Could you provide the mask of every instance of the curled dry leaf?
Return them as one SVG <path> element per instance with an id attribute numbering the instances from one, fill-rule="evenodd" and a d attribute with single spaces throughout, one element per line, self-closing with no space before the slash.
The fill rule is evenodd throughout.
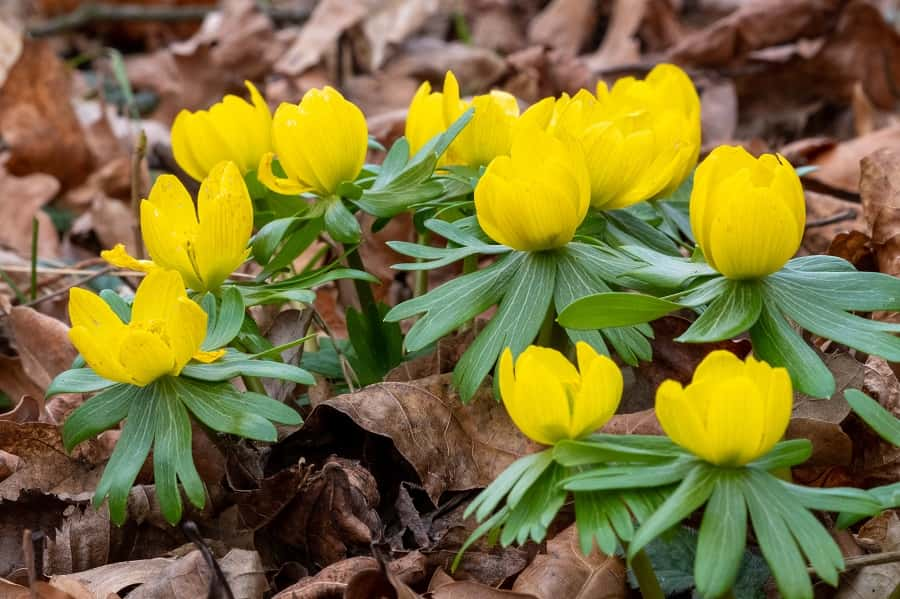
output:
<path id="1" fill-rule="evenodd" d="M 281 514 L 272 526 L 272 532 L 281 540 L 291 545 L 301 547 L 313 563 L 326 564 L 346 558 L 348 553 L 360 551 L 379 538 L 381 531 L 381 521 L 376 509 L 380 500 L 377 484 L 373 476 L 356 461 L 333 457 L 327 460 L 320 471 L 305 478 L 294 500 L 281 510 Z"/>
<path id="2" fill-rule="evenodd" d="M 0 222 L 0 245 L 10 248 L 22 256 L 29 257 L 31 252 L 32 228 L 32 220 L 37 217 L 39 225 L 38 252 L 41 258 L 50 258 L 57 257 L 59 253 L 59 242 L 50 217 L 40 209 L 54 198 L 60 190 L 60 183 L 55 177 L 46 174 L 36 173 L 19 177 L 8 172 L 4 166 L 0 164 L 0 213 L 4 214 Z M 2 126 L 3 113 L 0 111 L 0 130 Z"/>
<path id="3" fill-rule="evenodd" d="M 835 599 L 858 599 L 864 597 L 889 597 L 894 593 L 900 584 L 900 563 L 890 563 L 866 566 L 860 569 L 848 579 L 847 583 L 840 586 L 834 594 Z M 860 535 L 871 538 L 879 544 L 882 552 L 897 551 L 900 547 L 900 519 L 895 511 L 891 510 L 872 520 L 860 529 Z"/>
<path id="4" fill-rule="evenodd" d="M 42 314 L 31 308 L 17 306 L 12 309 L 9 319 L 12 334 L 26 374 L 42 391 L 46 390 L 50 383 L 57 375 L 70 367 L 77 354 L 68 337 L 68 326 L 56 319 Z"/>
<path id="5" fill-rule="evenodd" d="M 466 599 L 474 597 L 481 599 L 538 599 L 534 594 L 498 589 L 472 580 L 456 581 L 439 568 L 431 579 L 426 597 L 430 599 Z"/>
<path id="6" fill-rule="evenodd" d="M 875 152 L 861 160 L 862 175 L 860 186 L 864 214 L 871 230 L 871 239 L 880 272 L 896 276 L 900 275 L 900 154 L 894 149 L 885 148 Z M 896 143 L 900 147 L 900 136 Z M 900 126 L 898 126 L 898 135 L 900 135 Z"/>
<path id="7" fill-rule="evenodd" d="M 339 412 L 347 416 L 358 426 L 368 432 L 390 438 L 401 455 L 413 466 L 430 498 L 436 504 L 442 492 L 465 490 L 485 487 L 511 462 L 535 449 L 534 444 L 521 435 L 509 419 L 502 405 L 493 399 L 491 387 L 483 387 L 468 404 L 462 404 L 447 375 L 440 375 L 406 383 L 383 383 L 370 386 L 358 392 L 339 396 L 316 406 L 299 434 L 306 438 L 313 438 L 327 423 L 327 413 Z"/>
<path id="8" fill-rule="evenodd" d="M 900 148 L 900 125 L 895 125 L 838 144 L 829 150 L 820 153 L 809 163 L 819 168 L 807 177 L 819 181 L 838 189 L 853 193 L 861 193 L 861 170 L 860 161 L 879 150 L 885 148 Z M 872 166 L 877 169 L 877 164 Z"/>
<path id="9" fill-rule="evenodd" d="M 212 574 L 199 550 L 194 550 L 179 558 L 158 558 L 115 563 L 70 575 L 54 576 L 50 582 L 54 585 L 81 585 L 96 597 L 116 596 L 126 588 L 138 585 L 127 593 L 129 597 L 141 599 L 176 599 L 207 596 Z M 233 548 L 219 560 L 219 564 L 236 599 L 259 599 L 268 588 L 261 559 L 257 552 Z"/>
<path id="10" fill-rule="evenodd" d="M 593 3 L 580 0 L 552 0 L 530 23 L 528 29 L 528 41 L 533 44 L 537 44 L 560 50 L 571 55 L 577 55 L 590 38 L 596 24 L 598 15 Z M 640 8 L 636 12 L 643 13 Z"/>
<path id="11" fill-rule="evenodd" d="M 583 555 L 580 550 L 576 526 L 571 525 L 547 542 L 547 553 L 536 556 L 534 561 L 518 576 L 512 590 L 531 594 L 541 599 L 557 599 L 563 597 L 575 599 L 623 599 L 628 596 L 625 565 L 621 557 L 604 555 L 595 548 L 588 556 Z"/>
<path id="12" fill-rule="evenodd" d="M 5 143 L 11 151 L 6 167 L 9 172 L 19 176 L 35 173 L 44 173 L 54 176 L 66 189 L 82 182 L 91 170 L 93 159 L 70 101 L 70 83 L 67 69 L 48 43 L 34 40 L 26 40 L 19 59 L 9 72 L 0 92 L 0 129 Z"/>
<path id="13" fill-rule="evenodd" d="M 484 93 L 506 73 L 507 66 L 504 60 L 493 51 L 458 42 L 449 42 L 429 37 L 409 39 L 403 44 L 401 54 L 385 66 L 384 73 L 391 77 L 410 77 L 420 80 L 426 79 L 438 83 L 442 82 L 447 70 L 452 70 L 460 83 L 462 94 Z"/>
<path id="14" fill-rule="evenodd" d="M 669 52 L 670 59 L 677 63 L 708 67 L 725 66 L 753 51 L 789 42 L 802 37 L 810 38 L 820 35 L 833 25 L 839 8 L 844 3 L 840 0 L 760 0 L 741 4 L 740 8 L 711 25 L 685 38 Z"/>
<path id="15" fill-rule="evenodd" d="M 352 579 L 361 573 L 379 570 L 379 562 L 373 557 L 353 557 L 336 562 L 324 568 L 314 576 L 306 577 L 275 595 L 272 599 L 335 599 L 344 597 L 344 593 Z M 385 565 L 386 571 L 393 580 L 403 585 L 419 583 L 425 576 L 423 555 L 418 552 L 412 552 Z"/>
<path id="16" fill-rule="evenodd" d="M 407 585 L 423 580 L 426 573 L 426 559 L 421 553 L 413 552 L 404 557 L 402 565 L 399 560 L 390 564 L 386 564 L 379 558 L 376 569 L 367 569 L 359 572 L 348 581 L 344 594 L 344 599 L 368 599 L 374 597 L 384 597 L 390 599 L 421 599 L 420 595 L 415 592 Z"/>
<path id="17" fill-rule="evenodd" d="M 613 5 L 611 18 L 601 45 L 595 52 L 585 58 L 587 66 L 594 72 L 601 72 L 637 62 L 640 58 L 640 41 L 635 37 L 648 11 L 648 0 L 617 0 Z"/>

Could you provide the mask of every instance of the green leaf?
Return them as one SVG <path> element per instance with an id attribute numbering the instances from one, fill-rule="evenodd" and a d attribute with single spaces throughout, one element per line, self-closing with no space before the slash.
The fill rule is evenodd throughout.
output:
<path id="1" fill-rule="evenodd" d="M 755 325 L 750 330 L 754 353 L 759 358 L 774 366 L 786 367 L 790 375 L 795 389 L 813 397 L 830 398 L 835 391 L 835 379 L 814 349 L 799 335 L 791 327 L 774 306 L 770 306 L 765 302 Z"/>
<path id="2" fill-rule="evenodd" d="M 467 506 L 464 512 L 464 518 L 469 518 L 474 512 L 476 521 L 482 521 L 495 509 L 506 496 L 509 491 L 524 474 L 536 470 L 541 473 L 553 461 L 550 452 L 546 450 L 536 453 L 527 455 L 518 459 L 507 467 L 504 471 Z"/>
<path id="3" fill-rule="evenodd" d="M 405 344 L 408 351 L 416 351 L 428 346 L 451 331 L 484 311 L 503 297 L 509 283 L 524 262 L 525 254 L 516 252 L 500 258 L 497 262 L 485 269 L 453 279 L 424 295 L 404 302 L 396 306 L 385 315 L 385 320 L 395 322 L 425 312 L 423 316 L 416 321 L 407 333 Z"/>
<path id="4" fill-rule="evenodd" d="M 697 307 L 709 303 L 719 297 L 729 286 L 729 280 L 724 277 L 714 277 L 716 278 L 706 279 L 685 290 L 666 296 L 665 299 L 675 302 L 686 307 Z"/>
<path id="5" fill-rule="evenodd" d="M 778 483 L 791 494 L 791 502 L 802 506 L 806 508 L 832 512 L 851 511 L 855 513 L 860 513 L 872 516 L 881 511 L 883 507 L 879 501 L 869 493 L 861 489 L 843 487 L 827 488 L 808 487 L 779 480 Z"/>
<path id="6" fill-rule="evenodd" d="M 615 492 L 574 492 L 575 516 L 581 551 L 585 555 L 590 554 L 595 541 L 602 552 L 607 555 L 614 555 L 619 545 L 619 539 L 627 543 L 633 535 L 634 527 L 631 514 L 617 491 Z"/>
<path id="7" fill-rule="evenodd" d="M 698 463 L 696 458 L 684 456 L 663 465 L 648 465 L 637 467 L 632 464 L 624 466 L 596 466 L 592 469 L 576 474 L 561 482 L 564 488 L 571 491 L 598 491 L 662 486 L 677 482 L 694 471 Z"/>
<path id="8" fill-rule="evenodd" d="M 785 492 L 785 486 L 789 489 L 798 485 L 782 485 L 783 481 L 769 474 L 758 471 L 752 471 L 745 482 L 746 486 L 752 486 L 767 498 L 768 509 L 778 511 L 804 553 L 819 576 L 833 586 L 837 586 L 839 570 L 844 568 L 842 553 L 826 529 L 805 507 L 795 501 L 796 496 Z"/>
<path id="9" fill-rule="evenodd" d="M 857 389 L 848 389 L 843 393 L 846 400 L 855 413 L 884 439 L 896 446 L 900 446 L 900 421 L 876 401 Z"/>
<path id="10" fill-rule="evenodd" d="M 222 292 L 221 306 L 215 307 L 215 297 L 208 293 L 204 298 L 204 302 L 212 301 L 214 307 L 210 313 L 210 318 L 208 322 L 207 334 L 201 347 L 204 352 L 224 347 L 234 339 L 240 331 L 244 318 L 244 303 L 240 292 L 235 286 L 223 286 Z"/>
<path id="11" fill-rule="evenodd" d="M 302 417 L 297 411 L 288 406 L 265 395 L 253 392 L 244 392 L 239 394 L 235 399 L 240 402 L 241 410 L 248 410 L 266 419 L 280 424 L 291 425 L 298 425 L 302 423 Z"/>
<path id="12" fill-rule="evenodd" d="M 678 257 L 680 254 L 677 246 L 670 238 L 634 214 L 635 207 L 629 208 L 609 211 L 604 211 L 603 216 L 608 220 L 607 235 L 622 245 L 638 245 L 646 247 L 660 253 Z"/>
<path id="13" fill-rule="evenodd" d="M 738 574 L 746 543 L 747 510 L 738 479 L 744 473 L 740 471 L 730 472 L 724 469 L 717 472 L 715 485 L 705 509 L 699 533 L 694 571 L 694 576 L 697 588 L 703 597 L 720 597 L 733 586 Z"/>
<path id="14" fill-rule="evenodd" d="M 93 500 L 95 507 L 100 505 L 105 497 L 109 497 L 109 510 L 111 522 L 120 525 L 125 521 L 127 499 L 132 486 L 149 453 L 155 431 L 155 415 L 158 403 L 157 396 L 160 391 L 158 381 L 139 389 L 131 401 L 125 423 L 110 459 L 97 486 Z"/>
<path id="15" fill-rule="evenodd" d="M 329 235 L 336 241 L 347 244 L 353 244 L 358 243 L 361 237 L 361 230 L 359 222 L 339 197 L 336 197 L 328 202 L 324 216 L 324 226 Z"/>
<path id="16" fill-rule="evenodd" d="M 765 489 L 751 483 L 749 476 L 741 480 L 743 494 L 750 514 L 751 523 L 762 553 L 771 569 L 779 590 L 783 596 L 795 599 L 812 599 L 813 595 L 812 586 L 806 570 L 806 564 L 790 529 L 789 523 L 785 522 L 779 511 L 772 506 L 771 498 Z"/>
<path id="17" fill-rule="evenodd" d="M 558 320 L 563 327 L 574 329 L 597 329 L 632 325 L 649 322 L 682 308 L 679 304 L 644 294 L 619 292 L 607 292 L 584 297 L 568 305 L 559 315 Z"/>
<path id="18" fill-rule="evenodd" d="M 256 440 L 274 442 L 278 436 L 273 424 L 263 416 L 250 410 L 252 403 L 245 401 L 240 393 L 229 383 L 211 384 L 180 377 L 173 383 L 180 399 L 191 413 L 209 427 L 216 431 L 234 434 Z"/>
<path id="19" fill-rule="evenodd" d="M 123 323 L 129 324 L 131 318 L 131 305 L 125 301 L 122 297 L 110 289 L 102 289 L 99 294 L 102 299 L 106 302 Z"/>
<path id="20" fill-rule="evenodd" d="M 454 370 L 453 381 L 459 392 L 463 402 L 470 400 L 485 377 L 491 370 L 505 348 L 510 347 L 514 355 L 518 355 L 533 341 L 539 330 L 553 295 L 556 266 L 556 255 L 531 252 L 525 256 L 515 278 L 510 283 L 495 315 L 462 356 Z"/>
<path id="21" fill-rule="evenodd" d="M 49 386 L 46 392 L 46 397 L 50 397 L 57 394 L 64 393 L 88 393 L 101 390 L 117 384 L 114 382 L 99 376 L 91 368 L 74 368 L 63 372 L 55 377 Z"/>
<path id="22" fill-rule="evenodd" d="M 141 388 L 124 384 L 116 384 L 109 388 L 89 399 L 73 411 L 66 419 L 61 431 L 64 445 L 68 452 L 81 442 L 115 426 L 128 415 L 130 408 L 135 399 L 142 396 Z"/>
<path id="23" fill-rule="evenodd" d="M 686 282 L 702 277 L 715 276 L 719 274 L 705 262 L 681 257 L 668 255 L 654 251 L 645 247 L 635 246 L 623 246 L 622 250 L 630 254 L 641 261 L 638 266 L 627 273 L 631 276 L 653 286 L 670 289 L 683 287 Z"/>
<path id="24" fill-rule="evenodd" d="M 275 361 L 251 359 L 251 356 L 229 349 L 224 357 L 210 364 L 191 363 L 184 367 L 180 376 L 203 381 L 210 381 L 215 382 L 226 381 L 239 376 L 249 376 L 279 379 L 307 385 L 315 385 L 315 379 L 310 373 L 300 367 Z"/>
<path id="25" fill-rule="evenodd" d="M 791 467 L 804 462 L 809 458 L 812 452 L 812 443 L 807 439 L 795 439 L 791 440 L 779 442 L 770 452 L 748 465 L 764 471 L 770 471 L 781 468 Z"/>
<path id="26" fill-rule="evenodd" d="M 358 379 L 359 384 L 363 386 L 379 382 L 394 368 L 403 361 L 403 337 L 399 324 L 382 320 L 389 309 L 387 305 L 380 303 L 375 307 L 361 312 L 349 306 L 345 311 L 347 330 L 352 349 L 348 354 L 348 358 Z"/>
<path id="27" fill-rule="evenodd" d="M 174 388 L 165 379 L 159 384 L 164 391 L 157 396 L 155 445 L 153 449 L 154 483 L 162 514 L 170 524 L 177 524 L 182 518 L 182 502 L 178 486 L 179 478 L 184 483 L 185 491 L 191 501 L 201 509 L 205 503 L 205 489 L 193 461 L 191 446 L 192 431 L 189 417 Z"/>
<path id="28" fill-rule="evenodd" d="M 322 218 L 314 218 L 298 229 L 290 228 L 285 234 L 285 240 L 277 254 L 267 262 L 259 262 L 265 266 L 256 278 L 257 281 L 264 281 L 273 274 L 289 267 L 298 256 L 316 240 L 324 225 Z"/>
<path id="29" fill-rule="evenodd" d="M 564 469 L 559 465 L 551 464 L 531 486 L 528 493 L 516 506 L 511 508 L 500 536 L 500 544 L 504 547 L 508 546 L 514 541 L 520 546 L 530 539 L 538 543 L 544 540 L 548 527 L 566 500 L 566 492 L 558 488 L 558 482 L 564 475 Z"/>
<path id="30" fill-rule="evenodd" d="M 801 296 L 796 296 L 776 279 L 767 282 L 767 295 L 775 301 L 786 316 L 803 328 L 815 334 L 838 342 L 863 352 L 874 354 L 891 361 L 900 361 L 900 339 L 889 332 L 900 332 L 900 325 L 869 320 L 848 313 L 826 302 Z"/>
<path id="31" fill-rule="evenodd" d="M 755 281 L 733 281 L 729 280 L 721 294 L 701 314 L 683 334 L 675 340 L 684 343 L 703 343 L 720 341 L 732 338 L 746 331 L 758 320 L 763 301 L 762 291 Z"/>
<path id="32" fill-rule="evenodd" d="M 840 270 L 831 272 L 819 270 L 807 271 L 786 268 L 767 277 L 779 287 L 796 296 L 806 297 L 817 302 L 822 301 L 844 310 L 859 311 L 900 311 L 900 278 L 880 273 L 863 272 Z"/>
<path id="33" fill-rule="evenodd" d="M 300 218 L 292 216 L 271 221 L 262 227 L 258 231 L 251 240 L 252 253 L 255 261 L 262 265 L 266 265 L 270 261 L 278 246 L 286 235 L 296 228 L 302 221 Z"/>
<path id="34" fill-rule="evenodd" d="M 629 560 L 651 541 L 670 528 L 679 523 L 695 510 L 705 503 L 712 493 L 715 485 L 717 471 L 703 463 L 695 463 L 679 485 L 653 515 L 644 522 L 635 534 L 628 548 L 628 556 Z"/>
<path id="35" fill-rule="evenodd" d="M 585 440 L 563 440 L 556 443 L 552 450 L 555 461 L 568 467 L 575 467 L 616 462 L 658 463 L 668 461 L 681 454 L 668 438 L 659 436 L 628 435 L 628 444 L 618 443 L 616 439 L 608 441 L 592 438 Z M 642 446 L 632 442 L 646 439 L 648 445 Z"/>

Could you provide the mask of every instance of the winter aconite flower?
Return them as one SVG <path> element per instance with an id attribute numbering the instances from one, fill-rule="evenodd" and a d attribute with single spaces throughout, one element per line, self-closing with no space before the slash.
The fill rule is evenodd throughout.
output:
<path id="1" fill-rule="evenodd" d="M 534 105 L 521 117 L 525 121 L 573 137 L 582 143 L 591 179 L 591 202 L 594 207 L 606 210 L 623 208 L 642 201 L 671 194 L 686 178 L 697 163 L 701 139 L 699 98 L 689 77 L 679 67 L 663 63 L 654 68 L 643 81 L 628 77 L 618 79 L 610 90 L 603 81 L 598 82 L 595 96 L 583 89 L 572 97 L 564 94 L 559 100 L 547 99 Z"/>
<path id="2" fill-rule="evenodd" d="M 413 154 L 423 147 L 430 139 L 446 130 L 470 107 L 475 109 L 472 119 L 455 139 L 441 160 L 441 164 L 484 166 L 497 156 L 509 154 L 519 113 L 519 107 L 516 98 L 510 94 L 499 90 L 476 96 L 470 102 L 460 99 L 459 85 L 452 71 L 447 71 L 442 92 L 432 92 L 430 83 L 426 81 L 421 84 L 410 104 L 406 123 L 405 134 Z"/>
<path id="3" fill-rule="evenodd" d="M 482 229 L 494 240 L 517 250 L 536 251 L 551 249 L 567 245 L 586 215 L 589 205 L 589 182 L 583 156 L 577 143 L 567 143 L 533 127 L 520 133 L 513 144 L 510 156 L 499 156 L 492 161 L 481 178 L 474 193 L 477 218 Z"/>
<path id="4" fill-rule="evenodd" d="M 245 183 L 238 168 L 232 162 L 224 162 L 215 166 L 201 184 L 196 209 L 188 192 L 177 178 L 171 175 L 161 175 L 152 187 L 149 198 L 141 202 L 141 226 L 144 242 L 152 260 L 137 260 L 129 255 L 121 244 L 101 254 L 107 261 L 117 266 L 148 272 L 157 268 L 176 270 L 192 290 L 201 292 L 218 288 L 248 256 L 247 244 L 252 232 L 253 208 Z"/>
<path id="5" fill-rule="evenodd" d="M 756 159 L 741 147 L 721 146 L 712 151 L 696 170 L 690 202 L 690 217 L 693 233 L 708 263 L 725 276 L 732 279 L 760 278 L 779 270 L 796 252 L 801 242 L 805 226 L 805 202 L 800 180 L 794 169 L 782 155 L 765 154 Z"/>
<path id="6" fill-rule="evenodd" d="M 612 360 L 598 353 L 585 342 L 577 342 L 578 369 L 556 350 L 535 346 L 529 347 L 514 361 L 509 347 L 502 354 L 499 367 L 499 383 L 501 396 L 511 419 L 526 436 L 548 446 L 565 439 L 576 439 L 593 432 L 603 426 L 615 413 L 621 398 L 623 379 L 620 371 Z"/>
<path id="7" fill-rule="evenodd" d="M 228 95 L 208 109 L 194 112 L 183 110 L 178 114 L 173 124 L 171 133 L 173 153 L 177 163 L 192 177 L 199 181 L 203 180 L 218 163 L 228 160 L 235 163 L 243 175 L 257 168 L 261 157 L 271 150 L 271 114 L 265 101 L 251 82 L 245 82 L 250 94 L 252 104 L 234 95 Z"/>
<path id="8" fill-rule="evenodd" d="M 322 89 L 310 89 L 298 105 L 283 103 L 277 109 L 271 126 L 274 151 L 263 156 L 258 169 L 259 180 L 273 191 L 290 195 L 311 192 L 323 197 L 333 195 L 341 182 L 354 180 L 363 168 L 368 146 L 368 132 L 365 117 L 358 107 L 345 99 L 338 91 L 330 87 Z M 280 177 L 272 170 L 275 154 L 287 177 Z"/>
<path id="9" fill-rule="evenodd" d="M 147 275 L 138 288 L 133 303 L 131 321 L 127 324 L 123 323 L 104 300 L 91 292 L 75 287 L 70 292 L 69 313 L 72 326 L 69 332 L 70 338 L 87 363 L 98 375 L 113 381 L 139 386 L 144 386 L 165 375 L 177 375 L 192 358 L 208 363 L 216 359 L 224 352 L 201 352 L 200 348 L 206 334 L 207 315 L 202 308 L 187 297 L 182 279 L 177 272 L 157 269 Z"/>
<path id="10" fill-rule="evenodd" d="M 792 387 L 788 372 L 783 368 L 772 366 L 749 355 L 744 362 L 728 351 L 720 350 L 709 353 L 696 369 L 691 383 L 685 387 L 673 380 L 664 381 L 657 390 L 655 411 L 663 430 L 677 444 L 710 463 L 722 466 L 742 466 L 768 453 L 784 434 L 791 414 L 792 404 Z"/>

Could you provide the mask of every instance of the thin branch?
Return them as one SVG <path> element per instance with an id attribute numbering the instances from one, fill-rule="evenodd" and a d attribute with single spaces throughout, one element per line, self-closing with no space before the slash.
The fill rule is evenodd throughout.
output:
<path id="1" fill-rule="evenodd" d="M 135 255 L 140 259 L 144 259 L 144 250 L 140 222 L 140 204 L 143 193 L 141 182 L 142 176 L 142 171 L 141 167 L 146 153 L 147 139 L 145 132 L 141 129 L 133 151 L 131 165 L 131 205 L 134 221 L 132 228 Z"/>
<path id="2" fill-rule="evenodd" d="M 850 557 L 845 558 L 845 571 L 856 569 L 868 566 L 900 562 L 900 551 L 889 551 L 880 553 Z M 815 568 L 808 568 L 809 572 L 815 574 Z"/>
<path id="3" fill-rule="evenodd" d="M 36 271 L 40 274 L 61 275 L 81 275 L 85 276 L 90 275 L 97 271 L 91 270 L 75 268 L 70 268 L 38 267 Z M 30 267 L 19 265 L 6 265 L 0 264 L 0 269 L 14 273 L 30 272 Z M 123 270 L 116 272 L 117 276 L 126 277 L 141 277 L 146 276 L 147 272 Z M 255 276 L 250 274 L 238 272 L 232 272 L 229 278 L 238 280 L 251 281 L 255 280 Z"/>
<path id="4" fill-rule="evenodd" d="M 108 266 L 92 272 L 92 274 L 76 281 L 58 290 L 30 301 L 23 306 L 32 307 L 43 302 L 67 294 L 71 288 L 79 287 L 93 280 L 109 273 L 115 268 L 111 266 Z"/>
<path id="5" fill-rule="evenodd" d="M 831 216 L 819 219 L 807 221 L 805 227 L 807 229 L 830 225 L 856 218 L 857 214 L 855 210 L 851 209 L 848 209 L 844 211 Z"/>
<path id="6" fill-rule="evenodd" d="M 67 32 L 98 23 L 129 21 L 138 22 L 173 22 L 202 20 L 208 14 L 217 10 L 215 6 L 194 5 L 166 6 L 127 4 L 109 4 L 88 2 L 73 11 L 32 26 L 27 32 L 34 37 L 44 37 Z M 310 9 L 277 9 L 259 5 L 258 9 L 275 22 L 303 22 L 309 18 Z"/>

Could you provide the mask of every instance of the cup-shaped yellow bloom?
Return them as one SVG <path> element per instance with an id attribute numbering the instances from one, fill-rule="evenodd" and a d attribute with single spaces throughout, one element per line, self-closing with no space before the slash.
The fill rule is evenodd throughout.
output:
<path id="1" fill-rule="evenodd" d="M 670 195 L 683 182 L 697 163 L 701 139 L 699 98 L 689 77 L 680 68 L 663 63 L 654 68 L 643 81 L 630 77 L 619 79 L 610 90 L 603 81 L 598 82 L 595 96 L 583 89 L 572 97 L 565 94 L 559 99 L 547 99 L 531 107 L 521 118 L 525 121 L 573 137 L 582 143 L 591 179 L 591 202 L 594 207 L 607 210 L 623 208 L 645 200 Z"/>
<path id="2" fill-rule="evenodd" d="M 245 183 L 238 168 L 232 162 L 224 162 L 215 166 L 201 184 L 196 211 L 190 194 L 175 176 L 161 175 L 152 187 L 149 198 L 142 201 L 140 209 L 143 239 L 152 260 L 136 260 L 127 253 L 121 244 L 112 249 L 101 253 L 102 257 L 116 266 L 149 272 L 156 268 L 178 271 L 190 289 L 201 292 L 218 288 L 248 256 L 247 244 L 252 232 L 253 208 Z"/>
<path id="3" fill-rule="evenodd" d="M 794 169 L 782 155 L 765 154 L 756 159 L 741 147 L 719 146 L 697 167 L 690 202 L 690 221 L 695 238 L 709 264 L 730 279 L 761 278 L 778 270 L 795 254 L 801 243 L 805 225 L 805 202 L 801 183 Z"/>
<path id="4" fill-rule="evenodd" d="M 446 128 L 459 118 L 469 107 L 474 107 L 474 114 L 471 120 L 455 139 L 448 150 L 448 163 L 472 166 L 483 166 L 489 164 L 495 157 L 510 154 L 519 111 L 517 99 L 509 93 L 497 90 L 493 90 L 487 94 L 475 96 L 471 101 L 461 101 L 458 82 L 452 72 L 448 71 L 445 78 L 442 98 Z"/>
<path id="5" fill-rule="evenodd" d="M 719 350 L 709 353 L 696 369 L 691 383 L 685 387 L 673 380 L 667 380 L 657 389 L 655 411 L 663 430 L 677 444 L 710 463 L 723 466 L 742 466 L 768 453 L 784 434 L 790 418 L 792 407 L 792 387 L 788 372 L 783 368 L 771 366 L 750 356 L 744 361 L 728 351 Z"/>
<path id="6" fill-rule="evenodd" d="M 157 269 L 147 275 L 137 289 L 132 308 L 132 317 L 128 324 L 123 323 L 104 300 L 90 292 L 76 287 L 70 291 L 69 314 L 72 325 L 68 335 L 86 362 L 98 375 L 113 381 L 140 386 L 144 386 L 165 375 L 177 375 L 192 358 L 208 363 L 221 356 L 224 351 L 204 352 L 199 350 L 206 335 L 207 315 L 202 308 L 187 297 L 182 279 L 177 272 Z"/>
<path id="7" fill-rule="evenodd" d="M 337 90 L 327 86 L 323 89 L 310 89 L 298 105 L 283 103 L 277 108 L 272 125 L 272 136 L 274 151 L 263 156 L 258 169 L 259 181 L 274 191 L 289 195 L 311 192 L 323 197 L 334 194 L 341 182 L 354 180 L 363 168 L 368 146 L 368 131 L 365 117 L 358 107 L 344 98 Z M 271 168 L 275 154 L 287 178 L 276 175 Z"/>
<path id="8" fill-rule="evenodd" d="M 271 114 L 265 100 L 249 81 L 244 83 L 249 90 L 252 104 L 234 95 L 226 95 L 221 102 L 215 104 L 207 110 L 192 112 L 183 109 L 177 116 L 173 124 L 171 133 L 173 154 L 180 167 L 196 180 L 202 181 L 218 163 L 228 160 L 234 162 L 243 174 L 256 169 L 262 156 L 271 150 Z"/>
<path id="9" fill-rule="evenodd" d="M 569 242 L 586 215 L 590 200 L 589 178 L 579 144 L 573 140 L 562 140 L 536 128 L 530 128 L 517 134 L 509 156 L 499 156 L 492 161 L 477 184 L 474 194 L 476 212 L 479 224 L 486 234 L 495 241 L 520 251 L 539 251 L 561 247 Z"/>
<path id="10" fill-rule="evenodd" d="M 431 83 L 425 80 L 418 89 L 409 106 L 405 126 L 405 136 L 410 146 L 410 154 L 414 155 L 430 140 L 437 135 L 443 133 L 448 127 L 444 115 L 443 93 L 439 92 L 432 92 Z M 441 163 L 446 162 L 446 155 L 441 158 Z"/>
<path id="11" fill-rule="evenodd" d="M 561 440 L 579 438 L 598 430 L 613 416 L 619 404 L 623 388 L 623 380 L 620 370 L 611 359 L 598 353 L 586 343 L 579 341 L 576 345 L 578 369 L 556 350 L 531 345 L 514 361 L 509 347 L 502 354 L 499 366 L 499 384 L 501 396 L 511 419 L 526 436 L 542 444 L 551 445 Z"/>

